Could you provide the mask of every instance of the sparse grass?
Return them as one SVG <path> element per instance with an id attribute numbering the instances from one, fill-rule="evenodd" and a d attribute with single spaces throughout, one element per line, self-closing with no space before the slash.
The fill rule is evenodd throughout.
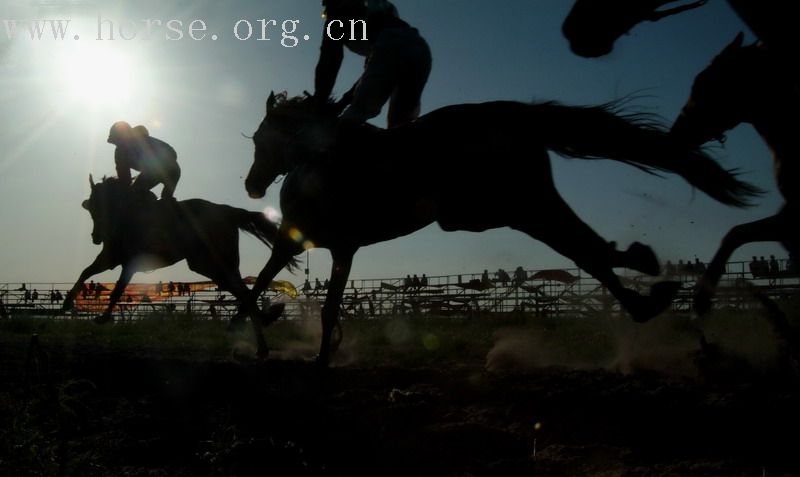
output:
<path id="1" fill-rule="evenodd" d="M 709 341 L 717 342 L 754 356 L 774 348 L 775 337 L 765 318 L 765 310 L 757 306 L 748 310 L 720 310 L 701 320 L 686 316 L 662 316 L 645 325 L 635 324 L 625 317 L 615 315 L 582 317 L 493 316 L 466 318 L 438 317 L 402 317 L 371 319 L 349 319 L 342 322 L 343 337 L 339 360 L 344 363 L 357 362 L 362 365 L 387 362 L 399 364 L 428 364 L 439 361 L 481 362 L 504 344 L 518 358 L 528 356 L 531 365 L 569 365 L 605 367 L 625 353 L 652 353 L 672 349 L 682 353 L 697 348 L 701 330 Z M 100 325 L 84 320 L 63 320 L 22 317 L 0 320 L 0 343 L 24 348 L 33 334 L 38 334 L 44 346 L 66 350 L 85 348 L 101 351 L 138 353 L 151 351 L 160 355 L 220 359 L 228 358 L 237 350 L 247 353 L 254 350 L 254 337 L 249 322 L 233 333 L 227 330 L 227 321 L 198 320 L 181 314 L 156 316 L 134 322 Z M 271 349 L 286 358 L 311 358 L 319 346 L 319 321 L 279 321 L 264 330 Z M 799 308 L 796 299 L 779 303 L 790 322 L 796 325 Z"/>
<path id="2" fill-rule="evenodd" d="M 245 450 L 261 457 L 263 451 L 288 461 L 305 461 L 304 449 L 276 438 L 245 439 L 249 413 L 239 422 L 230 411 L 241 405 L 241 389 L 261 393 L 258 400 L 271 398 L 282 407 L 268 422 L 280 422 L 283 413 L 299 416 L 317 397 L 296 402 L 308 388 L 315 391 L 331 386 L 301 363 L 277 363 L 262 367 L 206 360 L 227 360 L 239 353 L 256 351 L 249 322 L 240 331 L 228 332 L 226 321 L 197 320 L 178 314 L 132 322 L 98 325 L 90 321 L 25 318 L 0 319 L 0 475 L 190 475 L 171 472 L 168 463 L 146 459 L 176 436 L 167 432 L 183 418 L 161 422 L 177 409 L 197 405 L 192 415 L 203 417 L 202 440 L 189 450 L 198 469 L 219 468 L 217 475 L 234 475 L 229 471 Z M 395 369 L 404 366 L 431 389 L 461 390 L 462 379 L 437 389 L 444 373 L 425 374 L 434 369 L 471 376 L 484 365 L 497 369 L 520 369 L 553 366 L 631 371 L 642 369 L 677 373 L 696 372 L 689 354 L 698 350 L 700 332 L 710 341 L 737 353 L 751 364 L 768 366 L 779 346 L 763 307 L 755 305 L 749 310 L 720 310 L 701 320 L 687 316 L 662 316 L 643 326 L 624 317 L 605 315 L 582 317 L 485 316 L 472 318 L 406 317 L 343 320 L 343 338 L 336 365 L 356 365 L 336 375 L 345 384 L 331 391 L 329 407 L 338 421 L 344 401 L 352 410 L 352 422 L 362 425 L 380 409 L 379 424 L 410 422 L 408 411 L 419 410 L 418 420 L 457 394 L 452 392 L 425 394 L 427 387 L 402 387 L 414 391 L 407 402 L 387 402 L 386 392 L 396 386 Z M 313 357 L 319 344 L 319 321 L 279 321 L 264 332 L 278 360 Z M 609 372 L 587 373 L 578 371 L 564 386 L 576 384 L 594 391 L 602 404 L 607 391 L 626 400 L 640 395 L 649 402 L 663 390 L 663 381 L 629 387 L 616 385 L 618 377 Z M 528 408 L 507 406 L 506 401 L 482 391 L 470 397 L 473 408 L 483 406 L 487 412 L 462 416 L 509 416 L 515 419 Z M 38 334 L 42 349 L 50 354 L 53 369 L 31 371 L 25 362 L 32 334 Z M 185 383 L 149 380 L 156 369 L 175 377 L 189 374 Z M 797 330 L 797 301 L 778 304 Z M 441 412 L 448 424 L 464 407 L 458 399 Z M 130 470 L 118 466 L 119 449 L 127 450 L 127 459 L 142 467 Z M 530 378 L 512 373 L 496 375 L 506 383 L 524 383 Z M 131 361 L 133 366 L 115 374 L 96 371 Z M 691 407 L 693 400 L 675 401 L 704 414 L 710 404 L 700 395 L 700 410 Z M 231 373 L 239 380 L 228 401 L 225 395 Z M 70 366 L 87 366 L 93 372 L 78 376 Z M 722 412 L 736 394 L 731 394 L 720 404 Z M 202 392 L 180 393 L 185 384 Z M 565 408 L 587 409 L 568 400 Z M 374 365 L 390 365 L 383 369 L 359 369 Z M 666 391 L 683 393 L 687 389 L 680 386 Z M 494 431 L 485 437 L 487 443 L 498 434 Z M 297 424 L 292 417 L 288 429 L 294 430 Z M 471 429 L 480 428 L 467 419 Z M 209 391 L 215 396 L 201 399 Z M 560 389 L 568 397 L 572 391 Z"/>

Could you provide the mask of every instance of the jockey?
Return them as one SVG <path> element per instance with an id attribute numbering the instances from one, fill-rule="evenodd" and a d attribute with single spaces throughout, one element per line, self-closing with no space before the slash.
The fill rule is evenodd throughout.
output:
<path id="1" fill-rule="evenodd" d="M 127 122 L 122 121 L 112 124 L 107 142 L 116 145 L 115 160 L 117 175 L 120 181 L 125 184 L 131 184 L 131 169 L 141 172 L 131 186 L 135 190 L 141 192 L 148 191 L 161 182 L 164 186 L 161 193 L 161 199 L 173 198 L 175 188 L 180 177 L 180 169 L 177 163 L 177 155 L 174 149 L 165 142 L 150 136 L 148 130 L 143 126 L 131 127 Z"/>
<path id="2" fill-rule="evenodd" d="M 359 124 L 379 115 L 384 104 L 389 101 L 387 122 L 389 129 L 413 121 L 419 116 L 421 95 L 430 73 L 432 60 L 429 47 L 418 31 L 399 18 L 396 8 L 388 0 L 323 0 L 325 26 L 319 59 L 315 71 L 315 98 L 321 102 L 326 102 L 331 94 L 343 59 L 343 50 L 345 46 L 354 53 L 366 57 L 364 70 L 358 82 L 342 98 L 342 103 L 349 104 L 341 115 L 342 119 Z M 350 32 L 352 20 L 366 22 L 366 36 L 358 24 Z"/>

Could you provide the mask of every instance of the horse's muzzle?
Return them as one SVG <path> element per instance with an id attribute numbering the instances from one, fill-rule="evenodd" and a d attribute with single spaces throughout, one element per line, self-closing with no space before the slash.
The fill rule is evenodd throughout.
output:
<path id="1" fill-rule="evenodd" d="M 266 192 L 266 188 L 264 187 L 262 188 L 257 186 L 247 179 L 245 182 L 245 188 L 247 192 L 249 197 L 253 199 L 260 199 L 264 197 Z"/>

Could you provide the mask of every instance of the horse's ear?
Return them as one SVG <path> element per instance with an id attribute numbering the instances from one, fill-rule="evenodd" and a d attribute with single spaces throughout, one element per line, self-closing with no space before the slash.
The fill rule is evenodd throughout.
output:
<path id="1" fill-rule="evenodd" d="M 276 103 L 276 98 L 274 92 L 275 91 L 271 91 L 267 101 L 266 108 L 267 115 L 271 112 L 274 107 Z"/>
<path id="2" fill-rule="evenodd" d="M 731 51 L 736 50 L 742 47 L 744 38 L 744 33 L 740 31 L 729 45 L 726 46 L 722 53 L 726 53 Z"/>
<path id="3" fill-rule="evenodd" d="M 93 180 L 92 174 L 89 174 L 89 179 L 90 187 L 93 188 L 95 187 L 95 184 Z"/>
<path id="4" fill-rule="evenodd" d="M 648 19 L 651 21 L 658 21 L 664 18 L 706 5 L 708 0 L 701 0 L 667 9 L 662 10 L 658 10 L 658 8 L 667 4 L 672 3 L 677 0 L 661 0 L 655 2 L 655 7 L 652 13 Z"/>

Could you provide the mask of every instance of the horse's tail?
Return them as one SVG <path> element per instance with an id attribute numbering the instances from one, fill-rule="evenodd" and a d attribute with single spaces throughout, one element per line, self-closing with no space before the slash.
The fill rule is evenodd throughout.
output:
<path id="1" fill-rule="evenodd" d="M 563 156 L 588 159 L 609 159 L 626 163 L 653 174 L 660 170 L 678 174 L 691 184 L 722 203 L 738 207 L 752 206 L 750 199 L 763 194 L 762 190 L 737 178 L 737 170 L 725 170 L 699 146 L 693 147 L 676 140 L 651 115 L 640 113 L 621 113 L 618 102 L 592 107 L 577 107 L 565 106 L 554 103 L 544 103 L 532 106 L 536 108 L 535 125 L 543 131 L 542 137 L 548 149 Z"/>
<path id="2" fill-rule="evenodd" d="M 237 226 L 242 230 L 252 235 L 270 248 L 271 248 L 279 233 L 279 226 L 267 218 L 263 213 L 250 211 L 239 209 L 237 216 Z M 287 267 L 291 271 L 296 270 L 299 264 L 296 258 L 292 258 Z"/>

